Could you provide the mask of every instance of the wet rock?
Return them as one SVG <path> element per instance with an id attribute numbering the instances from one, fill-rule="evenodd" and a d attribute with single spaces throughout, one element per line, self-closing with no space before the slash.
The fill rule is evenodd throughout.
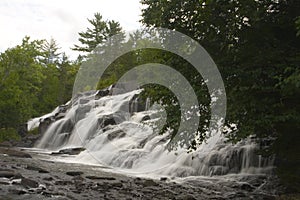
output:
<path id="1" fill-rule="evenodd" d="M 22 175 L 19 173 L 15 172 L 12 170 L 0 170 L 0 177 L 7 178 L 16 178 L 14 179 L 22 178 Z"/>
<path id="2" fill-rule="evenodd" d="M 38 171 L 40 173 L 50 173 L 48 171 L 43 169 L 39 167 L 28 165 L 27 164 L 26 169 L 34 171 Z"/>
<path id="3" fill-rule="evenodd" d="M 26 190 L 12 189 L 10 189 L 9 192 L 13 194 L 20 195 L 26 194 L 28 192 Z"/>
<path id="4" fill-rule="evenodd" d="M 21 183 L 21 185 L 27 188 L 37 188 L 39 186 L 38 182 L 35 181 L 27 178 L 22 178 Z"/>
<path id="5" fill-rule="evenodd" d="M 147 115 L 143 117 L 141 121 L 143 122 L 144 121 L 150 120 L 151 119 L 149 115 Z"/>
<path id="6" fill-rule="evenodd" d="M 212 166 L 211 168 L 210 166 L 210 171 L 212 175 L 222 175 L 227 174 L 229 170 L 228 169 L 227 167 L 221 166 Z"/>
<path id="7" fill-rule="evenodd" d="M 7 148 L 0 148 L 0 154 L 8 154 L 6 155 L 14 157 L 27 158 L 32 158 L 30 154 L 23 152 L 22 152 L 18 150 Z"/>
<path id="8" fill-rule="evenodd" d="M 37 172 L 41 173 L 49 173 L 49 171 L 42 169 Z"/>
<path id="9" fill-rule="evenodd" d="M 54 184 L 57 185 L 63 185 L 63 186 L 72 184 L 72 181 L 66 180 L 58 180 L 57 182 L 56 180 Z"/>
<path id="10" fill-rule="evenodd" d="M 160 180 L 163 181 L 167 181 L 169 179 L 166 177 L 161 177 Z"/>
<path id="11" fill-rule="evenodd" d="M 0 185 L 10 185 L 9 180 L 10 179 L 5 179 L 7 180 L 0 179 Z"/>
<path id="12" fill-rule="evenodd" d="M 77 147 L 75 148 L 70 148 L 62 149 L 57 152 L 52 152 L 52 155 L 63 154 L 74 155 L 78 155 L 80 152 L 85 150 L 85 148 L 81 147 Z"/>
<path id="13" fill-rule="evenodd" d="M 181 195 L 183 196 L 179 196 L 178 199 L 181 200 L 196 200 L 196 198 L 194 196 L 190 195 Z"/>
<path id="14" fill-rule="evenodd" d="M 145 187 L 158 186 L 160 185 L 153 180 L 149 179 L 148 179 L 144 181 L 143 184 Z"/>
<path id="15" fill-rule="evenodd" d="M 112 177 L 106 177 L 92 176 L 86 176 L 87 179 L 96 180 L 116 180 L 116 178 Z"/>
<path id="16" fill-rule="evenodd" d="M 138 181 L 136 182 L 143 180 L 139 177 L 138 177 L 134 179 L 136 180 L 134 181 Z"/>
<path id="17" fill-rule="evenodd" d="M 81 105 L 86 104 L 91 100 L 87 99 L 79 99 L 79 104 L 83 104 Z"/>
<path id="18" fill-rule="evenodd" d="M 120 138 L 125 137 L 126 133 L 121 130 L 117 130 L 113 132 L 112 132 L 107 135 L 107 139 L 110 140 L 114 140 L 116 138 Z"/>
<path id="19" fill-rule="evenodd" d="M 68 119 L 64 124 L 63 122 L 63 125 L 60 131 L 62 133 L 71 133 L 74 127 L 74 123 L 73 123 L 72 119 Z"/>
<path id="20" fill-rule="evenodd" d="M 40 123 L 38 127 L 38 131 L 39 135 L 43 135 L 47 130 L 50 125 L 54 120 L 50 117 L 44 119 L 40 119 Z"/>
<path id="21" fill-rule="evenodd" d="M 54 180 L 53 177 L 44 177 L 43 180 L 50 181 Z"/>
<path id="22" fill-rule="evenodd" d="M 114 187 L 120 188 L 123 187 L 123 184 L 119 182 L 115 182 L 117 183 L 111 183 L 111 186 Z"/>
<path id="23" fill-rule="evenodd" d="M 79 171 L 70 171 L 65 173 L 68 175 L 71 176 L 79 176 L 83 174 L 83 172 Z"/>
<path id="24" fill-rule="evenodd" d="M 0 147 L 12 147 L 12 146 L 11 142 L 7 141 L 2 142 L 0 143 Z"/>
<path id="25" fill-rule="evenodd" d="M 96 100 L 101 98 L 102 97 L 107 96 L 109 93 L 109 89 L 103 89 L 105 90 L 100 90 L 96 93 L 95 98 Z"/>
<path id="26" fill-rule="evenodd" d="M 86 113 L 90 111 L 92 107 L 93 106 L 87 105 L 83 105 L 79 106 L 76 110 L 75 117 L 75 122 L 77 122 L 85 117 Z"/>
<path id="27" fill-rule="evenodd" d="M 115 117 L 108 116 L 109 117 L 105 117 L 103 120 L 103 125 L 104 127 L 110 125 L 115 125 L 116 123 L 115 119 L 113 118 Z"/>
<path id="28" fill-rule="evenodd" d="M 245 183 L 243 184 L 239 187 L 243 190 L 249 191 L 250 192 L 254 190 L 256 188 L 247 183 Z"/>

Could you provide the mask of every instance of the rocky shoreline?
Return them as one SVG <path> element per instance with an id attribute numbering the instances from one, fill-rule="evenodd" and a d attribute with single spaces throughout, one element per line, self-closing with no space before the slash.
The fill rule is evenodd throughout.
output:
<path id="1" fill-rule="evenodd" d="M 222 178 L 218 177 L 197 177 L 179 180 L 173 180 L 166 177 L 162 177 L 158 180 L 127 176 L 106 171 L 97 166 L 55 162 L 40 159 L 36 157 L 35 153 L 29 152 L 24 152 L 20 149 L 14 148 L 0 147 L 0 199 L 90 199 L 129 199 L 174 199 L 182 200 L 205 199 L 275 199 L 280 190 L 278 190 L 280 187 L 275 177 L 263 175 L 234 176 L 232 179 L 228 176 Z"/>

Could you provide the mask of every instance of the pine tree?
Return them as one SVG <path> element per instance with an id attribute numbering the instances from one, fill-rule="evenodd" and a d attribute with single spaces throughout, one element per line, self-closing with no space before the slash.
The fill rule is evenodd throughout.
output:
<path id="1" fill-rule="evenodd" d="M 74 48 L 71 49 L 74 50 L 84 52 L 92 52 L 96 47 L 98 45 L 104 42 L 110 37 L 114 35 L 118 34 L 122 32 L 122 29 L 119 23 L 113 20 L 109 20 L 104 21 L 102 16 L 99 12 L 94 14 L 94 19 L 88 19 L 89 22 L 92 26 L 92 28 L 86 28 L 88 29 L 84 32 L 80 32 L 79 35 L 79 39 L 78 39 L 81 44 L 79 45 L 74 45 Z"/>

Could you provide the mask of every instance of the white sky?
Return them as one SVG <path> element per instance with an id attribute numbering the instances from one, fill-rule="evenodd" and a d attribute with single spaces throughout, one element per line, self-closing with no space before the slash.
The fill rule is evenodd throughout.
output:
<path id="1" fill-rule="evenodd" d="M 22 39 L 27 35 L 31 37 L 31 39 L 45 39 L 50 40 L 51 37 L 56 40 L 61 48 L 61 51 L 65 51 L 72 58 L 76 58 L 78 53 L 69 49 L 75 44 L 78 44 L 78 32 L 85 31 L 89 24 L 87 18 L 92 19 L 95 12 L 100 12 L 105 20 L 117 20 L 126 31 L 130 31 L 138 28 L 141 26 L 139 22 L 141 13 L 141 6 L 138 0 L 83 0 L 85 1 L 77 0 L 0 0 L 0 52 L 4 51 L 8 48 L 21 44 Z"/>

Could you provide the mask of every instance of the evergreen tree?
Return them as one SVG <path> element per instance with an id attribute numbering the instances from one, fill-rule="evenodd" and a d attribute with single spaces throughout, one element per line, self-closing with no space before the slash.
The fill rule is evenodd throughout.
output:
<path id="1" fill-rule="evenodd" d="M 59 58 L 59 57 L 61 54 L 62 53 L 58 52 L 60 48 L 57 43 L 52 37 L 50 40 L 50 41 L 45 40 L 44 45 L 43 43 L 42 51 L 44 51 L 44 59 L 43 61 L 47 64 L 52 64 L 58 62 Z"/>
<path id="2" fill-rule="evenodd" d="M 97 46 L 98 45 L 104 42 L 110 37 L 116 34 L 122 33 L 122 29 L 119 23 L 113 20 L 109 20 L 104 21 L 102 16 L 99 12 L 94 14 L 94 19 L 88 19 L 88 21 L 92 26 L 92 28 L 86 28 L 88 29 L 84 32 L 80 32 L 79 35 L 79 39 L 78 39 L 81 44 L 79 45 L 74 45 L 74 48 L 71 49 L 74 50 L 84 52 L 92 52 Z"/>

